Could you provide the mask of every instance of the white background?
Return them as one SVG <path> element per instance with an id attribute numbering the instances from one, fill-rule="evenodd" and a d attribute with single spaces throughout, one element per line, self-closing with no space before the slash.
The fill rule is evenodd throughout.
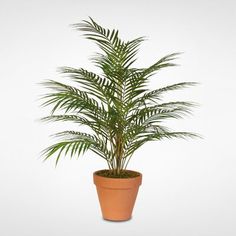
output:
<path id="1" fill-rule="evenodd" d="M 236 211 L 235 138 L 236 128 L 235 123 L 236 113 L 235 109 L 236 89 L 235 77 L 236 47 L 236 5 L 234 0 L 162 1 L 71 1 L 53 1 L 35 0 L 13 1 L 0 1 L 0 105 L 1 112 L 0 119 L 0 236 L 31 236 L 126 235 L 197 236 L 236 236 Z M 166 54 L 180 51 L 184 52 L 178 62 L 182 66 L 161 71 L 151 80 L 151 87 L 156 87 L 183 81 L 196 81 L 201 83 L 199 86 L 167 95 L 173 100 L 192 100 L 200 103 L 200 107 L 194 110 L 194 115 L 184 120 L 170 123 L 175 130 L 186 130 L 198 132 L 205 138 L 201 140 L 172 140 L 145 144 L 134 156 L 128 168 L 143 172 L 143 184 L 140 189 L 131 221 L 120 223 L 107 222 L 102 219 L 95 188 L 92 181 L 92 173 L 96 170 L 106 168 L 106 162 L 90 152 L 76 160 L 62 159 L 55 170 L 53 158 L 43 164 L 39 152 L 54 141 L 48 135 L 70 127 L 65 124 L 42 124 L 36 120 L 49 114 L 49 110 L 40 108 L 37 98 L 45 92 L 37 83 L 47 79 L 65 80 L 55 70 L 60 66 L 82 67 L 96 71 L 88 58 L 98 50 L 96 46 L 82 37 L 80 32 L 74 31 L 69 25 L 87 19 L 89 15 L 104 27 L 120 29 L 120 36 L 126 40 L 145 35 L 150 39 L 144 42 L 140 51 L 137 66 L 147 66 Z"/>

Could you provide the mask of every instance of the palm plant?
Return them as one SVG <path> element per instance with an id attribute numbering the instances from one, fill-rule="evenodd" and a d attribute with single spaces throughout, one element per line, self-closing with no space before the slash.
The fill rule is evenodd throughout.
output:
<path id="1" fill-rule="evenodd" d="M 62 140 L 47 148 L 42 152 L 45 160 L 56 153 L 56 165 L 62 155 L 79 156 L 89 149 L 104 159 L 107 163 L 109 169 L 114 175 L 119 176 L 122 174 L 122 170 L 126 169 L 130 159 L 135 151 L 148 141 L 160 140 L 164 138 L 180 138 L 195 137 L 199 135 L 188 132 L 179 132 L 173 131 L 162 125 L 163 121 L 170 118 L 178 119 L 191 112 L 190 108 L 196 104 L 184 101 L 166 102 L 162 102 L 162 95 L 166 92 L 180 89 L 195 85 L 195 82 L 183 82 L 152 90 L 147 88 L 149 78 L 162 68 L 175 66 L 176 64 L 172 62 L 180 53 L 172 53 L 162 58 L 150 66 L 145 68 L 137 68 L 133 67 L 140 44 L 146 39 L 143 36 L 126 42 L 119 38 L 118 30 L 110 30 L 102 27 L 91 18 L 87 21 L 73 25 L 74 28 L 84 32 L 86 38 L 95 42 L 102 51 L 91 59 L 102 71 L 100 75 L 94 73 L 82 68 L 78 68 L 64 67 L 60 68 L 61 73 L 66 75 L 74 82 L 75 86 L 70 85 L 51 80 L 41 83 L 53 92 L 43 95 L 43 106 L 52 105 L 52 110 L 51 115 L 41 119 L 44 121 L 68 121 L 88 127 L 90 131 L 89 133 L 77 131 L 63 131 L 54 135 Z"/>

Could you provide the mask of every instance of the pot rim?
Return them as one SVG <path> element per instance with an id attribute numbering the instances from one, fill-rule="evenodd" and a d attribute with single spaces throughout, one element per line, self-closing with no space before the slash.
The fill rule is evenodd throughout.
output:
<path id="1" fill-rule="evenodd" d="M 97 176 L 97 172 L 104 170 L 110 170 L 108 169 L 99 169 L 101 170 L 97 170 L 93 172 L 93 175 L 98 177 L 101 178 L 110 179 L 119 180 L 124 179 L 122 180 L 131 179 L 139 178 L 141 177 L 142 179 L 142 173 L 138 171 L 134 170 L 126 169 L 126 171 L 134 172 L 139 174 L 138 176 L 132 177 L 119 178 L 109 177 L 98 175 Z"/>

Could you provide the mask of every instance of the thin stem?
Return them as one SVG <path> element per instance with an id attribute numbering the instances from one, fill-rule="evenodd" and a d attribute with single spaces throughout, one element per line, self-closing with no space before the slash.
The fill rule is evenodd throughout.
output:
<path id="1" fill-rule="evenodd" d="M 132 156 L 132 154 L 131 154 L 128 159 L 124 168 L 125 171 L 126 169 L 128 164 Z M 126 158 L 125 159 L 126 161 Z"/>

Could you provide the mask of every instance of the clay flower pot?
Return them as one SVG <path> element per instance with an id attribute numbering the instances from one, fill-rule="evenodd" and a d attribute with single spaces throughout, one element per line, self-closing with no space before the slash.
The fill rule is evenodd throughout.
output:
<path id="1" fill-rule="evenodd" d="M 125 221 L 130 219 L 137 195 L 139 187 L 142 181 L 142 174 L 138 172 L 129 170 L 129 171 L 138 173 L 138 177 L 122 178 L 116 178 L 104 177 L 96 174 L 100 171 L 93 172 L 93 176 L 94 184 L 96 185 L 97 191 L 98 196 L 102 213 L 104 219 L 114 221 Z"/>

